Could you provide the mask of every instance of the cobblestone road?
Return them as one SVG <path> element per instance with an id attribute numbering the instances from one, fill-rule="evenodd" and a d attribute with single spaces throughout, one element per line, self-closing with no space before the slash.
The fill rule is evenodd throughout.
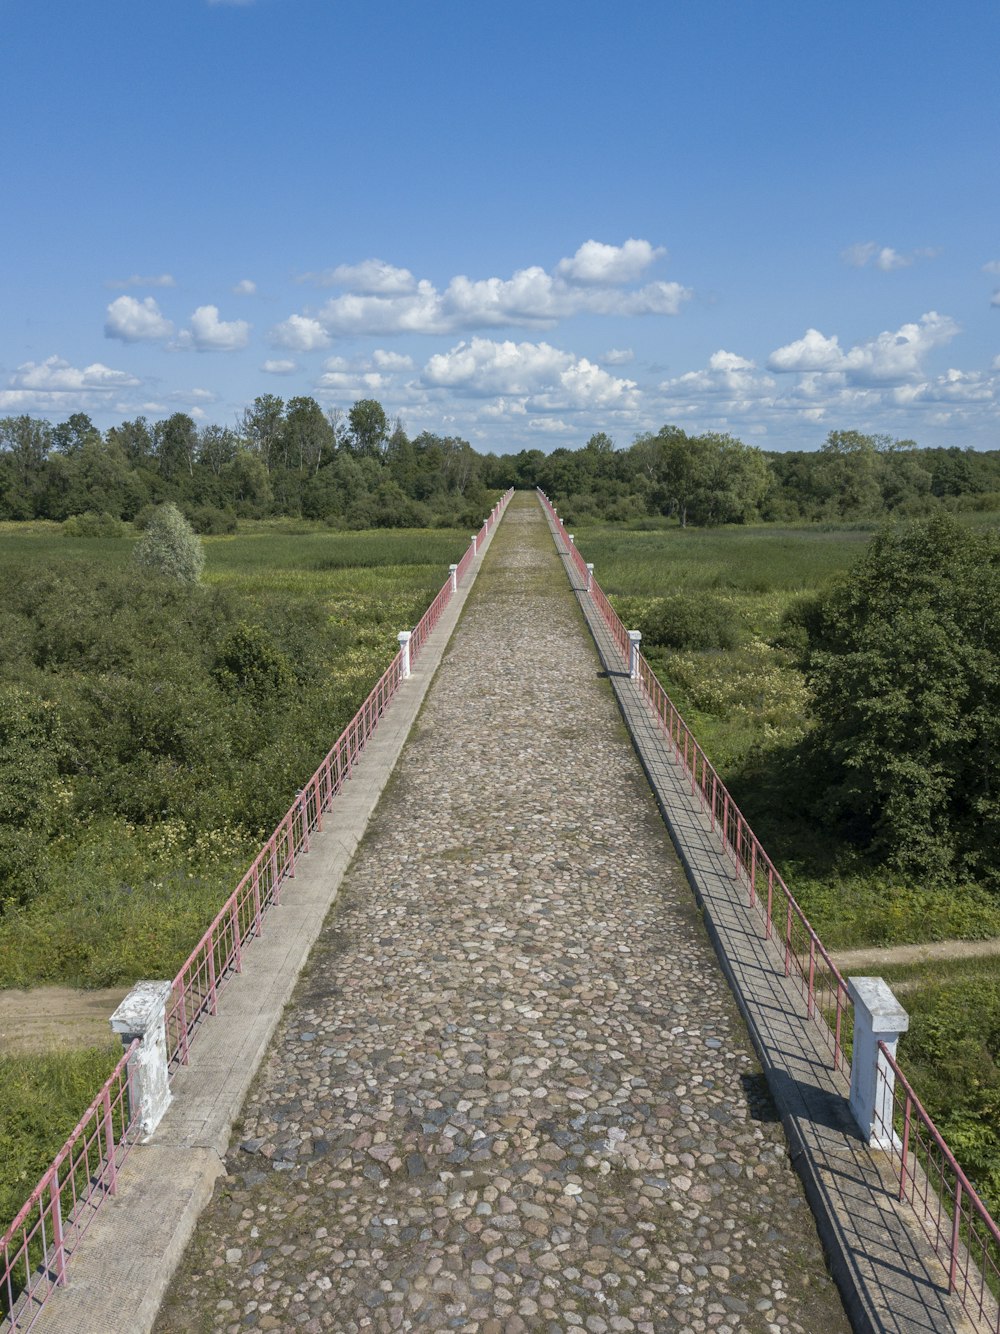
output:
<path id="1" fill-rule="evenodd" d="M 533 498 L 518 496 L 501 526 L 428 700 L 248 1101 L 227 1162 L 229 1174 L 203 1217 L 156 1330 L 453 1330 L 497 1334 L 524 1331 L 800 1331 L 815 1334 L 849 1329 L 823 1261 L 810 1215 L 746 1035 L 715 961 Z"/>

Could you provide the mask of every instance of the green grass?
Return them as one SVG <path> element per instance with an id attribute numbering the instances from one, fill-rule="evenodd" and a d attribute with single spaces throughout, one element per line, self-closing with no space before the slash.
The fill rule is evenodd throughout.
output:
<path id="1" fill-rule="evenodd" d="M 0 1232 L 12 1220 L 120 1058 L 120 1043 L 104 1048 L 20 1056 L 0 1055 Z"/>

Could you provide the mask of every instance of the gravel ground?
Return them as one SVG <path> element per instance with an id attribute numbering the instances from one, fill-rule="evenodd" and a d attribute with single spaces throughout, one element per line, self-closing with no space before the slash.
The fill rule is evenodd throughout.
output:
<path id="1" fill-rule="evenodd" d="M 849 1329 L 747 1036 L 721 975 L 533 498 L 518 496 L 501 525 L 443 666 L 244 1109 L 214 1201 L 203 1216 L 156 1330 L 456 1331 L 508 1334 L 524 1331 L 759 1331 L 822 1334 Z"/>

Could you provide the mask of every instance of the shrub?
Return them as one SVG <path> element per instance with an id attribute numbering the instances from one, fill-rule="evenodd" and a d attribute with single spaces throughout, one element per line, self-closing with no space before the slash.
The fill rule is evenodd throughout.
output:
<path id="1" fill-rule="evenodd" d="M 236 533 L 238 525 L 236 515 L 231 511 L 222 509 L 209 505 L 190 507 L 186 516 L 194 532 L 200 535 L 222 535 Z"/>
<path id="2" fill-rule="evenodd" d="M 703 595 L 676 594 L 653 601 L 640 616 L 637 628 L 642 632 L 644 642 L 652 646 L 660 646 L 684 650 L 733 649 L 737 642 L 737 629 L 733 608 L 722 600 Z"/>
<path id="3" fill-rule="evenodd" d="M 106 511 L 101 512 L 87 511 L 83 513 L 72 515 L 63 522 L 62 531 L 65 536 L 77 538 L 116 538 L 124 536 L 128 530 L 127 525 Z"/>
<path id="4" fill-rule="evenodd" d="M 133 559 L 138 566 L 183 583 L 197 583 L 203 570 L 205 558 L 201 542 L 176 506 L 169 502 L 158 507 L 150 519 L 143 535 L 135 549 Z"/>

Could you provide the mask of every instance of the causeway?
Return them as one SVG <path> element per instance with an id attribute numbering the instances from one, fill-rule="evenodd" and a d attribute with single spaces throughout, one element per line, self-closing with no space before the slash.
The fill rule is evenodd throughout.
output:
<path id="1" fill-rule="evenodd" d="M 580 1330 L 737 1334 L 839 1334 L 849 1329 L 774 1104 L 536 499 L 519 493 L 498 529 L 436 677 L 244 1105 L 220 1177 L 158 1317 L 157 1332 L 454 1330 L 477 1334 Z"/>

